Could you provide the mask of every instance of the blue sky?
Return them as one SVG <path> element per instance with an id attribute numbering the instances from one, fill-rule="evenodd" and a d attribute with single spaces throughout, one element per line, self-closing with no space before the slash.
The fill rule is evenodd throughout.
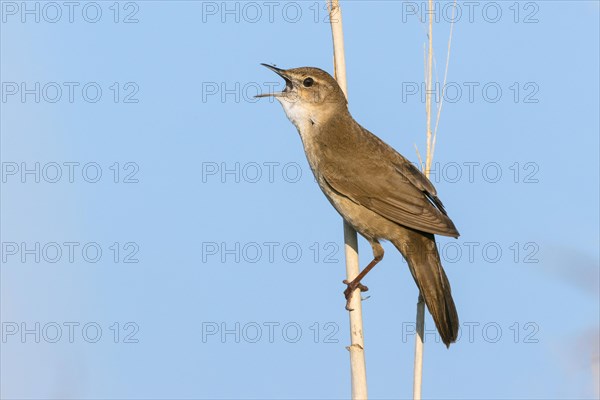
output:
<path id="1" fill-rule="evenodd" d="M 309 170 L 297 133 L 278 103 L 252 96 L 283 84 L 261 62 L 283 67 L 316 66 L 332 72 L 331 36 L 323 2 L 230 2 L 166 1 L 49 3 L 0 2 L 1 160 L 1 396 L 7 398 L 349 398 L 348 317 L 342 294 L 345 275 L 341 219 L 322 195 Z M 423 395 L 427 398 L 593 398 L 598 396 L 599 287 L 599 5 L 596 1 L 460 2 L 461 17 L 456 23 L 432 180 L 462 236 L 458 239 L 437 238 L 461 321 L 461 338 L 448 350 L 436 340 L 432 319 L 427 315 Z M 418 14 L 426 13 L 424 2 L 342 1 L 350 112 L 364 126 L 416 163 L 415 144 L 424 152 L 423 49 L 427 34 Z M 373 398 L 410 398 L 412 391 L 413 331 L 417 289 L 400 255 L 388 245 L 385 259 L 366 279 L 370 297 L 363 304 L 369 395 Z M 437 75 L 442 80 L 451 12 L 447 2 L 436 2 L 438 19 L 434 27 Z M 370 246 L 360 238 L 361 266 L 371 260 Z"/>

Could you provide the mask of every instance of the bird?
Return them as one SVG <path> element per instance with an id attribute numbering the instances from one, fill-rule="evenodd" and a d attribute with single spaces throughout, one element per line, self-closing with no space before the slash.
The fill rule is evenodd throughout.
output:
<path id="1" fill-rule="evenodd" d="M 255 97 L 274 97 L 282 106 L 287 117 L 296 128 L 301 139 L 308 163 L 322 192 L 344 220 L 370 243 L 374 258 L 352 282 L 345 281 L 346 310 L 352 311 L 350 301 L 356 289 L 369 290 L 360 282 L 372 268 L 383 259 L 384 253 L 381 241 L 390 241 L 406 260 L 411 273 L 446 347 L 457 340 L 459 325 L 458 315 L 447 276 L 442 266 L 434 235 L 440 235 L 458 238 L 459 233 L 446 211 L 432 183 L 417 167 L 378 137 L 361 126 L 350 114 L 346 97 L 336 80 L 324 70 L 313 67 L 283 69 L 267 64 L 261 64 L 277 74 L 285 81 L 285 88 L 280 92 L 259 94 Z"/>

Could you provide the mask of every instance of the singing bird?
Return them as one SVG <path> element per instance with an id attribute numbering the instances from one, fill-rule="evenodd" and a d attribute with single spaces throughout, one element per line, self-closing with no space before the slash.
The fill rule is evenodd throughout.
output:
<path id="1" fill-rule="evenodd" d="M 383 257 L 384 251 L 379 240 L 389 240 L 401 252 L 432 316 L 443 342 L 448 346 L 457 339 L 459 322 L 448 279 L 442 266 L 434 237 L 435 234 L 458 238 L 459 234 L 454 224 L 448 216 L 434 186 L 422 172 L 390 146 L 357 123 L 349 113 L 346 97 L 335 79 L 325 71 L 310 66 L 285 70 L 262 63 L 285 80 L 285 89 L 281 92 L 261 94 L 256 97 L 274 96 L 281 104 L 288 118 L 298 130 L 308 162 L 321 189 L 332 205 L 347 222 L 371 244 L 374 258 L 352 282 L 345 281 L 346 307 L 350 312 L 349 303 L 355 289 L 368 290 L 360 281 Z"/>

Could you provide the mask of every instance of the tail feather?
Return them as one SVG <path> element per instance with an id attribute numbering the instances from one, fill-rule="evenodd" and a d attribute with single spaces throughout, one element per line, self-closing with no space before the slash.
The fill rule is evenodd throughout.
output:
<path id="1" fill-rule="evenodd" d="M 459 324 L 458 314 L 451 293 L 450 284 L 442 266 L 433 234 L 407 230 L 405 236 L 399 240 L 394 240 L 393 243 L 407 261 L 411 273 L 432 316 L 438 331 L 444 343 L 447 347 L 457 339 Z"/>

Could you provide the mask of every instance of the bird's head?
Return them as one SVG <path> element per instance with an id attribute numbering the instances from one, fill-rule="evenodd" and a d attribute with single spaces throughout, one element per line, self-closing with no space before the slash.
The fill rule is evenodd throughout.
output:
<path id="1" fill-rule="evenodd" d="M 326 72 L 318 68 L 310 67 L 303 67 L 285 70 L 266 64 L 261 64 L 284 78 L 286 86 L 284 90 L 280 92 L 261 94 L 255 97 L 264 97 L 273 96 L 281 103 L 289 119 L 301 130 L 305 124 L 314 125 L 324 121 L 336 112 L 347 110 L 347 100 L 342 90 L 334 78 Z"/>

